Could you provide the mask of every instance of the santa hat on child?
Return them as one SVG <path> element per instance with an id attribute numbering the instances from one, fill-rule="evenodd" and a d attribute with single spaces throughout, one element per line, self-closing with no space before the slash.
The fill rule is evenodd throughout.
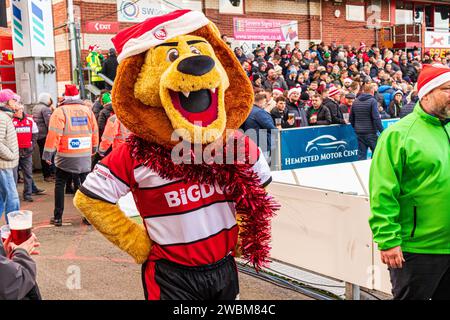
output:
<path id="1" fill-rule="evenodd" d="M 425 64 L 418 78 L 417 84 L 418 96 L 421 100 L 424 96 L 445 83 L 450 81 L 450 68 L 447 67 L 441 64 L 432 64 L 434 65 Z"/>
<path id="2" fill-rule="evenodd" d="M 78 90 L 76 86 L 77 85 L 67 84 L 65 86 L 64 100 L 75 100 L 80 99 L 79 91 Z"/>
<path id="3" fill-rule="evenodd" d="M 163 43 L 167 40 L 177 36 L 188 34 L 197 30 L 211 23 L 202 12 L 197 11 L 185 10 L 177 10 L 165 15 L 153 17 L 131 27 L 123 30 L 116 35 L 112 40 L 118 54 L 118 60 L 119 64 L 124 58 L 139 54 L 146 51 L 151 48 Z"/>

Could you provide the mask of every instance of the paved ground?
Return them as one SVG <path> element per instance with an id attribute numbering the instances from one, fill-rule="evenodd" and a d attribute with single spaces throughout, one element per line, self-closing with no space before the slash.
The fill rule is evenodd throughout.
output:
<path id="1" fill-rule="evenodd" d="M 35 180 L 38 187 L 46 189 L 46 195 L 34 196 L 35 201 L 32 203 L 22 202 L 22 209 L 32 210 L 34 214 L 34 231 L 41 243 L 41 254 L 36 259 L 38 266 L 38 279 L 41 291 L 44 299 L 143 299 L 143 293 L 141 283 L 140 266 L 135 264 L 129 257 L 107 241 L 92 227 L 82 224 L 80 216 L 72 204 L 72 195 L 66 195 L 64 221 L 65 225 L 59 228 L 52 226 L 48 223 L 53 211 L 53 193 L 54 185 L 43 181 L 40 175 L 36 174 Z M 298 293 L 274 285 L 267 282 L 244 274 L 240 274 L 241 299 L 246 300 L 288 299 L 301 300 L 308 298 Z M 19 195 L 23 185 L 19 185 Z"/>

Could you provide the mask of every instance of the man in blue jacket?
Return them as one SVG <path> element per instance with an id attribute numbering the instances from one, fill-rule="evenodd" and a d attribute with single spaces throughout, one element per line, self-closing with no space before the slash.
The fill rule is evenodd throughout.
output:
<path id="1" fill-rule="evenodd" d="M 351 110 L 349 119 L 352 126 L 353 127 L 358 138 L 358 160 L 363 160 L 367 159 L 367 149 L 370 148 L 373 154 L 378 138 L 377 133 L 383 131 L 380 115 L 378 111 L 378 104 L 374 96 L 374 88 L 369 82 L 363 86 L 361 95 L 354 102 Z"/>
<path id="2" fill-rule="evenodd" d="M 271 115 L 263 109 L 266 103 L 266 95 L 262 93 L 257 93 L 259 94 L 255 94 L 254 103 L 253 107 L 248 117 L 241 127 L 257 144 L 261 149 L 267 160 L 269 158 L 271 147 L 271 130 L 276 128 L 274 125 Z M 260 141 L 266 135 L 266 140 Z M 251 129 L 255 131 L 247 131 Z"/>

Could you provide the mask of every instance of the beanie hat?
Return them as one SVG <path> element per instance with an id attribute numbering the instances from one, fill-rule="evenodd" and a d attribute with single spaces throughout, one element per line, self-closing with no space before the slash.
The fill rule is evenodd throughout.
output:
<path id="1" fill-rule="evenodd" d="M 331 56 L 329 52 L 325 52 L 324 54 L 324 58 L 329 58 Z"/>
<path id="2" fill-rule="evenodd" d="M 65 86 L 65 92 L 64 94 L 65 100 L 71 100 L 80 99 L 79 91 L 78 90 L 76 86 L 77 85 L 67 84 Z"/>
<path id="3" fill-rule="evenodd" d="M 116 36 L 111 39 L 118 53 L 118 63 L 128 57 L 142 53 L 155 46 L 163 43 L 168 39 L 178 36 L 187 34 L 197 30 L 211 23 L 202 12 L 187 10 L 176 10 L 165 15 L 153 17 L 124 30 L 120 31 Z"/>
<path id="4" fill-rule="evenodd" d="M 300 87 L 296 87 L 291 89 L 288 91 L 288 93 L 287 97 L 289 98 L 291 94 L 296 93 L 298 93 L 300 96 L 301 92 L 301 88 Z"/>
<path id="5" fill-rule="evenodd" d="M 40 94 L 38 98 L 38 102 L 41 103 L 46 104 L 44 105 L 49 105 L 52 98 L 51 99 L 51 94 L 49 93 L 44 92 Z"/>
<path id="6" fill-rule="evenodd" d="M 392 96 L 394 96 L 398 94 L 401 94 L 399 95 L 403 96 L 403 91 L 399 90 L 398 90 L 396 91 L 395 91 L 394 95 Z"/>
<path id="7" fill-rule="evenodd" d="M 424 65 L 422 70 L 418 78 L 417 85 L 419 99 L 422 99 L 424 96 L 445 83 L 450 81 L 450 68 L 447 67 L 441 64 L 434 64 L 432 65 Z"/>
<path id="8" fill-rule="evenodd" d="M 2 89 L 4 90 L 0 90 L 0 103 L 5 103 L 13 99 L 19 102 L 20 100 L 20 96 L 15 93 L 10 89 Z"/>
<path id="9" fill-rule="evenodd" d="M 331 97 L 341 92 L 340 91 L 340 90 L 334 86 L 330 86 L 328 94 L 329 97 Z"/>
<path id="10" fill-rule="evenodd" d="M 103 94 L 102 99 L 102 103 L 105 104 L 103 105 L 108 104 L 112 102 L 111 98 L 111 94 L 108 92 L 107 92 Z"/>

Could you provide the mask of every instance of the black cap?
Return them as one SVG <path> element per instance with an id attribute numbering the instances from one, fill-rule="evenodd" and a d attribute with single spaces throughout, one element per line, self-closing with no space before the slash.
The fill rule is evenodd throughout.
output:
<path id="1" fill-rule="evenodd" d="M 353 93 L 347 93 L 345 96 L 346 99 L 356 99 L 356 95 Z"/>

